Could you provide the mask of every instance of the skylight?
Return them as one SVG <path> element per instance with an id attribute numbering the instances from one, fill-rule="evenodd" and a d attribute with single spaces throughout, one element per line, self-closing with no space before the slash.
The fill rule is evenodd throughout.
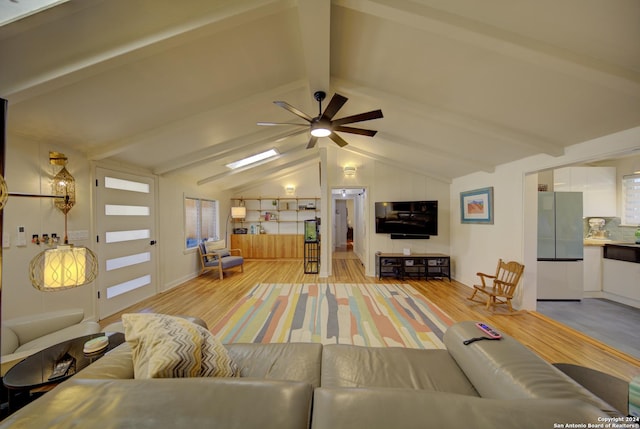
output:
<path id="1" fill-rule="evenodd" d="M 243 167 L 266 159 L 275 156 L 279 154 L 276 149 L 270 149 L 270 150 L 250 156 L 246 158 L 233 162 L 225 165 L 231 169 L 235 169 Z"/>
<path id="2" fill-rule="evenodd" d="M 9 0 L 0 2 L 0 26 L 24 18 L 28 16 L 69 1 L 70 0 Z"/>

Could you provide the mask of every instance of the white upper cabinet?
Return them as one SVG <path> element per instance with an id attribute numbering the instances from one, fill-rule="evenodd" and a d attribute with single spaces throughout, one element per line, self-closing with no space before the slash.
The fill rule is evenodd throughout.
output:
<path id="1" fill-rule="evenodd" d="M 567 167 L 554 170 L 554 191 L 561 192 L 570 191 L 579 192 L 583 192 L 583 217 L 617 217 L 616 167 Z"/>

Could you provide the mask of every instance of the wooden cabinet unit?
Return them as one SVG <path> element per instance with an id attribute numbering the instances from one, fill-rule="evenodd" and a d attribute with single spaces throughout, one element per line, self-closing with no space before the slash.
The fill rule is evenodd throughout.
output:
<path id="1" fill-rule="evenodd" d="M 303 258 L 304 250 L 304 236 L 301 234 L 231 234 L 231 248 L 241 249 L 243 257 L 247 259 L 294 259 Z"/>

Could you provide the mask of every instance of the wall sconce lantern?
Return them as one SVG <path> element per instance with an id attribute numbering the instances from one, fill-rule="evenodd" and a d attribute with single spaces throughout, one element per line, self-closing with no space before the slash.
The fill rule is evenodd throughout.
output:
<path id="1" fill-rule="evenodd" d="M 285 191 L 287 195 L 293 195 L 295 191 L 295 187 L 292 185 L 288 185 L 285 187 Z"/>
<path id="2" fill-rule="evenodd" d="M 356 167 L 347 165 L 343 167 L 343 171 L 345 176 L 350 177 L 355 176 L 356 172 Z"/>
<path id="3" fill-rule="evenodd" d="M 76 247 L 68 243 L 67 214 L 76 203 L 75 180 L 65 167 L 67 159 L 62 153 L 50 152 L 50 164 L 55 165 L 62 165 L 63 167 L 53 179 L 53 196 L 55 206 L 64 213 L 64 244 L 54 248 L 46 249 L 35 256 L 29 264 L 29 274 L 32 285 L 37 289 L 43 291 L 58 291 L 81 286 L 94 281 L 98 273 L 98 262 L 95 253 L 88 248 L 80 246 Z"/>
<path id="4" fill-rule="evenodd" d="M 53 194 L 62 198 L 60 198 L 55 200 L 55 206 L 66 215 L 75 204 L 76 200 L 75 180 L 65 167 L 67 163 L 67 158 L 64 154 L 56 152 L 49 152 L 50 164 L 55 165 L 62 165 L 62 169 L 53 177 Z"/>

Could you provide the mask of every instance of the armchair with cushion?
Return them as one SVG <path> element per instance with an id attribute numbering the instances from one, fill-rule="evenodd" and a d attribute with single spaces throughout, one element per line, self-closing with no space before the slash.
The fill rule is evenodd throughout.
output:
<path id="1" fill-rule="evenodd" d="M 204 241 L 199 244 L 198 249 L 200 257 L 201 269 L 201 275 L 205 272 L 213 270 L 219 273 L 219 278 L 223 280 L 223 271 L 236 267 L 240 267 L 240 271 L 243 272 L 243 267 L 244 259 L 242 255 L 241 249 L 230 249 L 226 248 L 225 241 L 222 240 L 218 241 Z"/>
<path id="2" fill-rule="evenodd" d="M 13 366 L 25 358 L 41 350 L 66 340 L 100 332 L 100 326 L 97 322 L 84 320 L 84 311 L 80 309 L 70 309 L 48 312 L 2 321 L 1 336 L 1 373 L 2 377 Z"/>

